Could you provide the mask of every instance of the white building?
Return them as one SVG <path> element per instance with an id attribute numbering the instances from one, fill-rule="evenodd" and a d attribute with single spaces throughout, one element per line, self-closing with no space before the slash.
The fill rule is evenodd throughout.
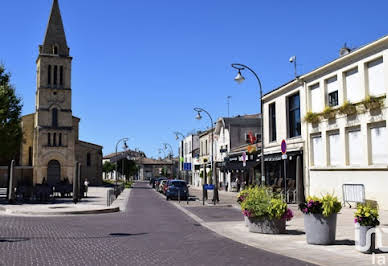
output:
<path id="1" fill-rule="evenodd" d="M 265 152 L 278 151 L 280 142 L 283 138 L 287 140 L 289 149 L 303 149 L 304 181 L 305 195 L 320 195 L 327 192 L 342 197 L 342 184 L 364 184 L 367 199 L 377 200 L 382 209 L 388 209 L 388 194 L 386 190 L 388 186 L 388 145 L 386 125 L 387 114 L 386 107 L 386 95 L 388 88 L 388 36 L 353 51 L 341 49 L 342 56 L 331 62 L 310 72 L 267 94 L 264 98 Z M 300 100 L 299 109 L 301 121 L 299 136 L 291 136 L 290 104 L 289 99 L 295 93 L 299 93 Z M 368 96 L 378 97 L 383 106 L 373 109 L 369 108 L 370 100 L 363 104 Z M 312 111 L 312 116 L 320 118 L 319 122 L 309 123 L 303 120 L 307 113 Z M 326 113 L 322 114 L 326 106 L 330 106 Z M 330 112 L 334 113 L 329 120 Z M 346 101 L 351 104 L 345 106 Z"/>
<path id="2" fill-rule="evenodd" d="M 181 176 L 186 182 L 190 184 L 194 184 L 194 178 L 195 180 L 194 171 L 195 168 L 194 163 L 198 161 L 199 149 L 199 136 L 196 134 L 191 134 L 186 137 L 185 137 L 181 143 L 181 148 L 182 153 L 181 155 L 182 157 L 180 165 Z"/>

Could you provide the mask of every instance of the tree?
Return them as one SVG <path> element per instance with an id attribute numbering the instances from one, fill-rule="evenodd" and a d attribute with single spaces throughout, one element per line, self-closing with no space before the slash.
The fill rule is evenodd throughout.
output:
<path id="1" fill-rule="evenodd" d="M 124 159 L 119 161 L 118 162 L 118 171 L 121 174 L 125 175 L 127 180 L 125 181 L 128 181 L 128 178 L 135 175 L 138 171 L 138 168 L 135 162 L 136 161 Z M 124 165 L 124 172 L 123 169 L 123 163 Z"/>
<path id="2" fill-rule="evenodd" d="M 115 164 L 110 163 L 112 162 L 107 161 L 105 162 L 104 163 L 102 169 L 102 170 L 105 174 L 113 172 L 113 171 L 115 168 Z"/>
<path id="3" fill-rule="evenodd" d="M 3 164 L 9 165 L 11 160 L 16 159 L 21 143 L 23 135 L 21 127 L 21 113 L 22 107 L 21 98 L 16 96 L 14 87 L 10 83 L 10 74 L 6 72 L 4 66 L 0 64 L 0 165 Z"/>

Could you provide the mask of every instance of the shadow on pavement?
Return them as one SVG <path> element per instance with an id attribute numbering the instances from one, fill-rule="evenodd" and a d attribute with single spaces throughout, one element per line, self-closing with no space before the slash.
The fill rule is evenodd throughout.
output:
<path id="1" fill-rule="evenodd" d="M 287 230 L 287 234 L 292 235 L 304 235 L 305 233 L 305 232 L 298 230 Z"/>
<path id="2" fill-rule="evenodd" d="M 16 237 L 12 237 L 6 238 L 8 237 L 2 237 L 4 238 L 0 238 L 0 243 L 10 243 L 19 242 L 26 241 L 30 240 L 30 238 Z"/>
<path id="3" fill-rule="evenodd" d="M 145 235 L 149 233 L 137 233 L 133 234 L 127 233 L 111 233 L 108 235 L 116 237 L 121 237 L 132 236 Z"/>
<path id="4" fill-rule="evenodd" d="M 336 240 L 334 244 L 335 245 L 344 245 L 353 246 L 355 245 L 355 241 L 353 240 L 345 239 L 343 240 Z"/>

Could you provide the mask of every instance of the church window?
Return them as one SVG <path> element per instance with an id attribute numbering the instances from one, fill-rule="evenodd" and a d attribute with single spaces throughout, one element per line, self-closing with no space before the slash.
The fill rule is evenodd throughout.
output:
<path id="1" fill-rule="evenodd" d="M 48 133 L 47 145 L 50 146 L 51 146 L 51 135 L 52 134 Z"/>
<path id="2" fill-rule="evenodd" d="M 55 44 L 52 49 L 53 54 L 57 55 L 58 53 L 58 48 Z"/>
<path id="3" fill-rule="evenodd" d="M 58 146 L 62 146 L 62 133 L 59 133 L 59 137 Z"/>
<path id="4" fill-rule="evenodd" d="M 64 71 L 63 66 L 60 66 L 60 85 L 63 85 L 64 76 L 63 73 L 64 75 L 63 69 Z"/>
<path id="5" fill-rule="evenodd" d="M 89 153 L 87 153 L 87 166 L 91 166 L 91 154 Z"/>
<path id="6" fill-rule="evenodd" d="M 54 147 L 57 146 L 56 143 L 56 133 L 54 133 L 53 136 L 53 145 Z"/>
<path id="7" fill-rule="evenodd" d="M 32 148 L 30 145 L 28 153 L 29 158 L 28 156 L 29 159 L 28 162 L 29 167 L 30 166 L 32 166 Z"/>
<path id="8" fill-rule="evenodd" d="M 58 128 L 58 112 L 56 108 L 52 109 L 52 127 L 56 128 L 57 126 Z"/>
<path id="9" fill-rule="evenodd" d="M 54 66 L 54 79 L 53 84 L 56 85 L 57 85 L 57 77 L 58 67 L 56 66 Z"/>
<path id="10" fill-rule="evenodd" d="M 51 85 L 51 65 L 48 65 L 48 78 L 47 76 L 48 80 L 48 85 Z"/>

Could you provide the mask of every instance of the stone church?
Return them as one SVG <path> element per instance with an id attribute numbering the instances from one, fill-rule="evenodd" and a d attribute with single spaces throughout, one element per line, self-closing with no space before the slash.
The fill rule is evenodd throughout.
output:
<path id="1" fill-rule="evenodd" d="M 43 43 L 39 48 L 39 54 L 36 62 L 37 66 L 36 112 L 22 117 L 22 128 L 24 137 L 20 153 L 20 168 L 25 171 L 16 171 L 19 183 L 40 184 L 44 180 L 53 185 L 68 178 L 71 184 L 75 173 L 76 162 L 81 162 L 81 180 L 87 178 L 91 184 L 100 184 L 102 180 L 102 146 L 79 140 L 79 126 L 80 118 L 73 116 L 72 109 L 71 71 L 72 61 L 67 43 L 63 24 L 59 7 L 58 0 L 54 0 Z"/>

